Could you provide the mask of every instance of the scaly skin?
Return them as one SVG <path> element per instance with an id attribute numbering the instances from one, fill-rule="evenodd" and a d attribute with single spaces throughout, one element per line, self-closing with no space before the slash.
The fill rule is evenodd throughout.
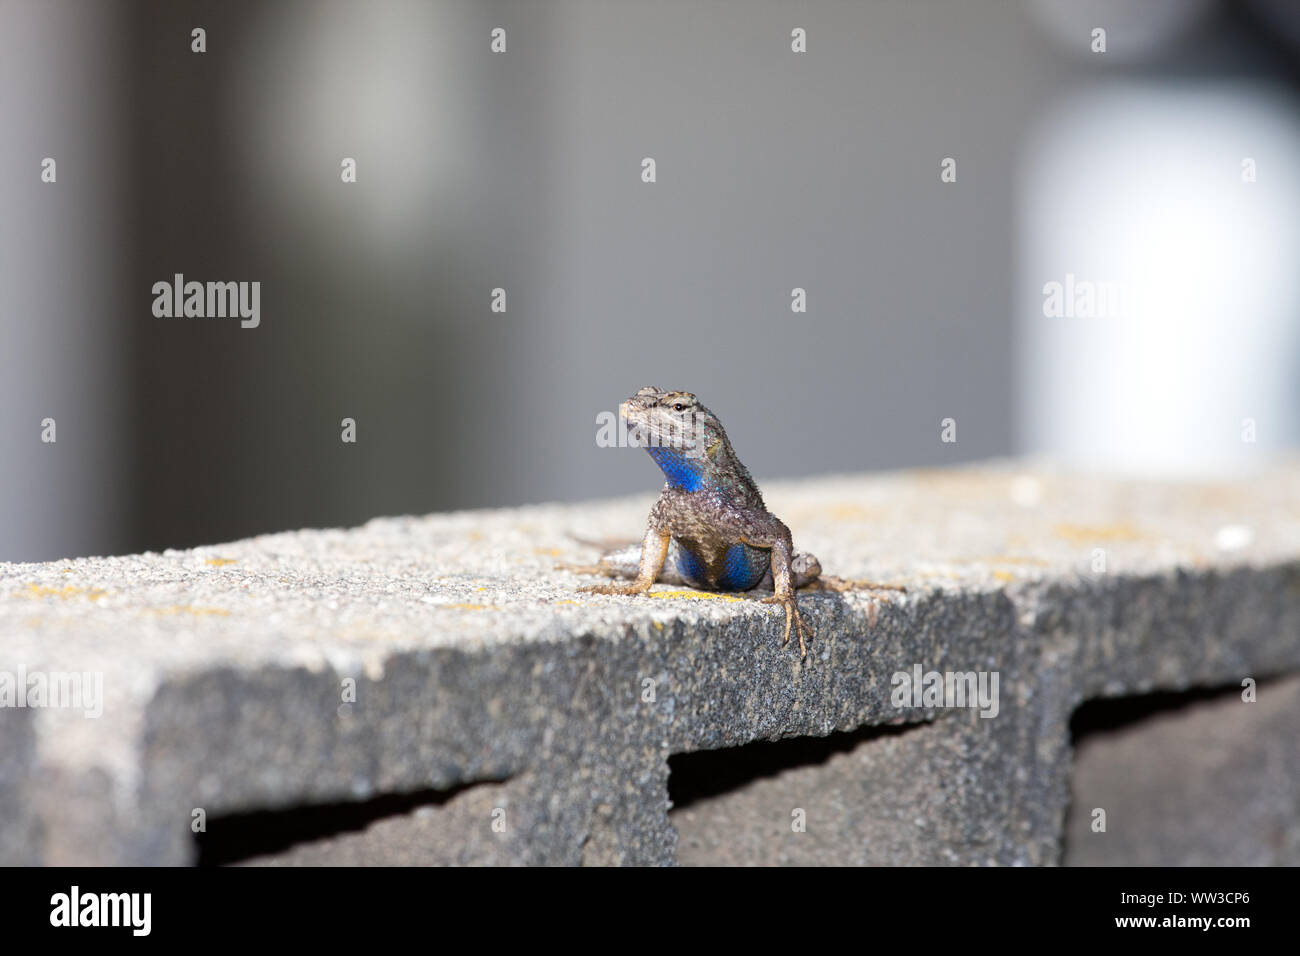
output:
<path id="1" fill-rule="evenodd" d="M 781 606 L 785 613 L 784 643 L 788 645 L 792 629 L 797 636 L 802 660 L 807 658 L 807 643 L 813 634 L 800 613 L 795 588 L 811 584 L 837 584 L 820 578 L 821 567 L 814 556 L 793 551 L 790 529 L 766 509 L 760 491 L 746 467 L 739 461 L 719 420 L 692 393 L 644 387 L 620 406 L 620 411 L 668 479 L 649 516 L 645 538 L 639 549 L 610 552 L 601 560 L 600 572 L 634 578 L 631 584 L 588 587 L 581 590 L 600 594 L 644 595 L 658 579 L 706 590 L 747 591 L 761 586 L 773 588 L 773 595 L 760 600 Z"/>

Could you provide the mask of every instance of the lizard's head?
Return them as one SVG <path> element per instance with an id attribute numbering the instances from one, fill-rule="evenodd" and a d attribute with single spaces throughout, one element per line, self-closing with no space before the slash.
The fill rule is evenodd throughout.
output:
<path id="1" fill-rule="evenodd" d="M 713 456 L 726 446 L 725 432 L 713 414 L 701 404 L 694 394 L 682 391 L 668 391 L 648 385 L 620 405 L 620 413 L 630 427 L 633 440 L 648 451 L 664 471 L 671 483 L 693 490 L 697 487 Z"/>
<path id="2" fill-rule="evenodd" d="M 692 392 L 668 391 L 648 385 L 620 405 L 620 413 L 635 433 L 639 444 L 674 448 L 686 452 L 706 453 L 710 445 L 716 443 L 720 433 L 715 419 Z"/>

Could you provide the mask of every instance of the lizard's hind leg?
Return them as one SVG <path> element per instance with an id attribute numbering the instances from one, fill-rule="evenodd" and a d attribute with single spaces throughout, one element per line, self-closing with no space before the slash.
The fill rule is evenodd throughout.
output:
<path id="1" fill-rule="evenodd" d="M 584 564 L 572 562 L 556 562 L 556 568 L 574 573 L 634 579 L 638 574 L 642 546 L 639 541 L 623 538 L 592 539 L 569 533 L 569 537 L 579 543 L 599 550 L 601 555 L 596 564 Z"/>
<path id="2" fill-rule="evenodd" d="M 638 575 L 641 561 L 642 549 L 641 544 L 632 544 L 606 552 L 599 558 L 596 564 L 583 565 L 579 564 L 559 563 L 557 567 L 577 573 L 603 576 L 615 578 L 635 579 Z"/>
<path id="3" fill-rule="evenodd" d="M 614 552 L 602 557 L 598 565 L 598 573 L 614 576 L 633 577 L 633 583 L 626 585 L 606 585 L 583 587 L 582 592 L 616 595 L 631 595 L 642 594 L 649 590 L 659 577 L 664 565 L 671 539 L 669 534 L 652 526 L 647 532 L 645 540 L 642 545 Z M 626 574 L 626 562 L 635 557 L 634 573 Z"/>

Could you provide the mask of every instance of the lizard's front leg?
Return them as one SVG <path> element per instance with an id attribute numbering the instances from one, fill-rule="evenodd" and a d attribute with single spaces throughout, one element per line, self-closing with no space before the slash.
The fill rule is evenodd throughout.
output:
<path id="1" fill-rule="evenodd" d="M 667 531 L 651 524 L 648 528 L 642 547 L 639 570 L 636 578 L 631 584 L 623 585 L 613 584 L 581 587 L 582 592 L 617 595 L 635 595 L 647 592 L 655 582 L 663 566 L 669 547 L 671 536 Z"/>
<path id="2" fill-rule="evenodd" d="M 798 607 L 792 572 L 793 547 L 789 530 L 782 524 L 772 519 L 776 525 L 770 541 L 770 567 L 773 579 L 774 595 L 763 599 L 762 603 L 780 604 L 784 608 L 786 619 L 783 646 L 789 643 L 791 630 L 794 629 L 798 639 L 802 661 L 807 659 L 806 635 L 809 640 L 813 635 L 811 629 L 803 620 Z M 752 540 L 755 545 L 760 543 Z"/>

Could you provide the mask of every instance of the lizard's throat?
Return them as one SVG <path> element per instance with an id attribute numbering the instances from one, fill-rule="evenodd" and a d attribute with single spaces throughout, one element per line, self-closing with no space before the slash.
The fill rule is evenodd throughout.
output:
<path id="1" fill-rule="evenodd" d="M 690 455 L 684 449 L 662 446 L 649 446 L 646 450 L 659 466 L 671 486 L 687 491 L 697 491 L 709 483 L 710 462 L 707 455 Z"/>

